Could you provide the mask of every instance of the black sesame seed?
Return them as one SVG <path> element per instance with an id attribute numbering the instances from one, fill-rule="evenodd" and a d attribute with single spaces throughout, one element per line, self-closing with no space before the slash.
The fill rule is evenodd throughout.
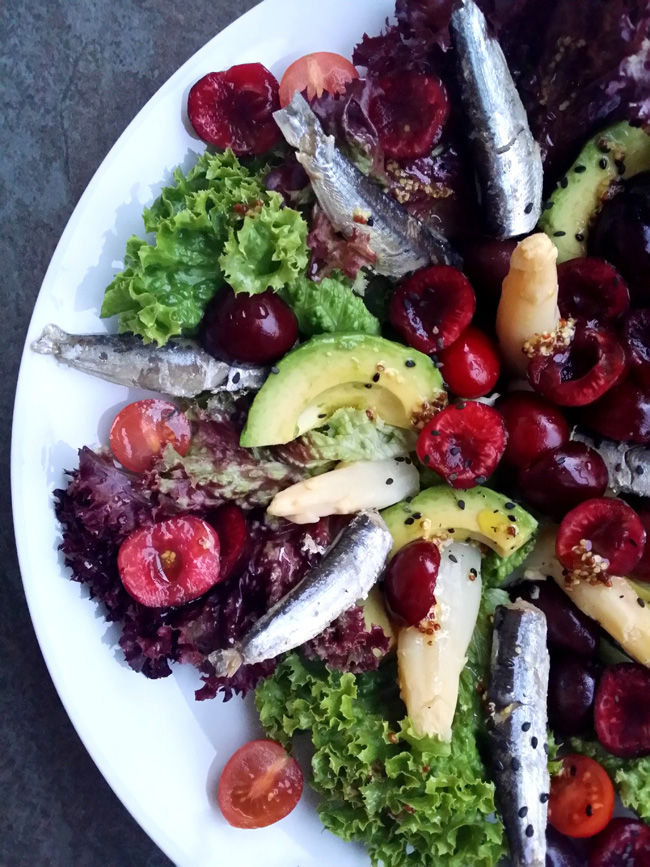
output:
<path id="1" fill-rule="evenodd" d="M 567 177 L 563 177 L 560 181 L 560 186 L 565 189 L 567 188 L 568 184 L 568 179 Z"/>
<path id="2" fill-rule="evenodd" d="M 412 463 L 411 459 L 407 457 L 406 459 L 405 457 L 405 462 L 407 465 L 411 465 Z"/>
<path id="3" fill-rule="evenodd" d="M 274 374 L 279 374 L 279 369 L 277 366 L 273 366 L 272 368 L 271 366 L 271 373 Z"/>
<path id="4" fill-rule="evenodd" d="M 372 227 L 374 224 L 374 218 L 371 216 L 367 218 L 366 224 L 367 226 Z"/>
<path id="5" fill-rule="evenodd" d="M 517 757 L 513 757 L 511 761 L 511 766 L 512 770 L 516 772 L 516 771 L 520 770 L 521 766 L 521 762 L 520 761 Z"/>
<path id="6" fill-rule="evenodd" d="M 593 809 L 591 804 L 587 804 L 585 811 L 587 817 L 591 817 L 593 814 Z"/>
<path id="7" fill-rule="evenodd" d="M 521 728 L 523 732 L 527 732 L 529 731 L 531 727 L 531 723 L 527 721 L 528 722 L 523 723 Z"/>
<path id="8" fill-rule="evenodd" d="M 544 752 L 548 755 L 549 751 L 549 748 L 548 743 L 545 742 L 543 745 Z"/>
<path id="9" fill-rule="evenodd" d="M 485 483 L 487 479 L 486 478 L 485 476 L 479 475 L 474 478 L 474 480 L 477 485 L 481 485 Z"/>
<path id="10" fill-rule="evenodd" d="M 625 174 L 626 168 L 625 164 L 623 160 L 615 160 L 615 164 L 617 169 L 618 174 L 621 175 Z"/>
<path id="11" fill-rule="evenodd" d="M 409 496 L 405 498 L 405 502 L 410 503 L 412 502 L 413 498 L 412 496 Z"/>
<path id="12" fill-rule="evenodd" d="M 375 373 L 373 377 L 372 378 L 375 383 L 379 381 L 380 377 L 380 373 Z"/>
<path id="13" fill-rule="evenodd" d="M 453 528 L 448 528 L 447 532 L 450 534 L 454 534 L 455 533 L 455 529 Z"/>
<path id="14" fill-rule="evenodd" d="M 319 419 L 326 418 L 327 414 L 326 413 L 322 413 L 318 415 L 318 417 Z"/>
<path id="15" fill-rule="evenodd" d="M 405 366 L 409 368 L 411 368 L 415 367 L 416 362 L 415 361 L 411 359 L 407 359 L 405 363 Z"/>
<path id="16" fill-rule="evenodd" d="M 400 463 L 404 462 L 405 458 L 400 456 L 398 456 L 393 459 L 398 463 Z"/>
<path id="17" fill-rule="evenodd" d="M 386 480 L 386 484 L 388 485 L 392 485 L 394 481 L 394 479 L 392 478 L 387 478 Z"/>
<path id="18" fill-rule="evenodd" d="M 496 770 L 501 772 L 505 770 L 504 765 L 502 761 L 497 759 L 494 763 L 494 766 Z"/>
<path id="19" fill-rule="evenodd" d="M 530 838 L 534 836 L 534 829 L 532 824 L 529 824 L 526 828 L 525 832 L 526 836 Z"/>
<path id="20" fill-rule="evenodd" d="M 469 469 L 470 468 L 472 464 L 472 460 L 470 459 L 466 459 L 463 464 L 465 469 Z"/>
<path id="21" fill-rule="evenodd" d="M 459 509 L 464 510 L 465 508 L 465 501 L 461 500 L 458 500 L 457 503 Z"/>
<path id="22" fill-rule="evenodd" d="M 644 467 L 641 465 L 637 465 L 635 468 L 635 473 L 640 476 L 644 474 Z"/>
<path id="23" fill-rule="evenodd" d="M 458 473 L 454 472 L 451 472 L 448 477 L 449 481 L 455 481 L 458 477 Z"/>
<path id="24" fill-rule="evenodd" d="M 463 410 L 466 406 L 467 405 L 463 402 L 459 402 L 455 405 L 457 410 Z"/>
<path id="25" fill-rule="evenodd" d="M 425 464 L 429 464 L 430 462 L 430 457 L 427 453 L 423 458 L 423 463 Z"/>
<path id="26" fill-rule="evenodd" d="M 605 170 L 607 168 L 608 164 L 608 160 L 604 157 L 602 157 L 599 161 L 598 165 L 601 169 Z"/>
<path id="27" fill-rule="evenodd" d="M 540 802 L 543 804 L 548 802 L 549 798 L 550 797 L 548 793 L 542 793 L 540 796 Z"/>
<path id="28" fill-rule="evenodd" d="M 531 736 L 531 745 L 533 749 L 536 749 L 538 745 L 538 741 L 537 737 L 533 736 L 532 738 Z"/>
<path id="29" fill-rule="evenodd" d="M 236 372 L 233 376 L 231 381 L 235 384 L 237 384 L 240 380 L 241 376 L 240 372 Z"/>
<path id="30" fill-rule="evenodd" d="M 510 521 L 512 522 L 516 522 L 517 520 L 516 516 L 512 514 L 508 514 L 507 516 Z"/>
<path id="31" fill-rule="evenodd" d="M 365 388 L 370 389 L 372 388 L 372 384 L 368 383 L 366 383 L 365 386 Z"/>
<path id="32" fill-rule="evenodd" d="M 637 598 L 637 603 L 640 607 L 644 608 L 645 606 L 645 602 L 642 598 L 638 597 Z"/>
<path id="33" fill-rule="evenodd" d="M 552 201 L 548 201 L 543 204 L 543 209 L 545 210 L 549 210 L 554 206 L 554 202 Z"/>
<path id="34" fill-rule="evenodd" d="M 616 472 L 620 472 L 622 469 L 622 465 L 621 463 L 617 463 L 615 466 L 615 470 Z"/>
<path id="35" fill-rule="evenodd" d="M 477 577 L 478 574 L 476 569 L 472 567 L 469 571 L 473 576 Z"/>
<path id="36" fill-rule="evenodd" d="M 417 520 L 422 518 L 422 513 L 420 512 L 416 512 L 414 513 L 413 514 L 413 518 Z"/>
<path id="37" fill-rule="evenodd" d="M 611 149 L 610 142 L 606 139 L 602 139 L 599 144 L 599 148 L 601 152 L 605 153 L 609 153 Z"/>
<path id="38" fill-rule="evenodd" d="M 516 508 L 516 504 L 512 502 L 506 502 L 503 507 L 507 510 L 511 510 Z"/>
<path id="39" fill-rule="evenodd" d="M 521 818 L 525 818 L 527 816 L 528 812 L 528 807 L 526 806 L 522 806 L 519 810 L 517 815 Z"/>
<path id="40" fill-rule="evenodd" d="M 560 230 L 553 233 L 555 237 L 562 237 L 566 235 L 566 232 L 562 230 Z"/>
<path id="41" fill-rule="evenodd" d="M 451 554 L 449 554 L 449 560 L 454 563 L 457 563 L 458 561 L 457 557 L 455 555 Z"/>
<path id="42" fill-rule="evenodd" d="M 585 165 L 578 165 L 574 167 L 575 174 L 576 173 L 582 173 L 587 170 Z"/>
<path id="43" fill-rule="evenodd" d="M 530 214 L 533 210 L 534 204 L 533 202 L 530 202 L 525 206 L 524 211 L 526 214 Z"/>
<path id="44" fill-rule="evenodd" d="M 583 234 L 581 233 L 576 233 L 575 235 L 575 239 L 579 242 L 583 242 L 584 240 L 585 239 Z"/>
<path id="45" fill-rule="evenodd" d="M 459 454 L 461 450 L 459 446 L 454 446 L 450 448 L 450 453 L 453 457 Z"/>
<path id="46" fill-rule="evenodd" d="M 407 525 L 411 525 L 413 524 L 415 520 L 413 517 L 408 517 L 410 518 L 405 519 L 404 524 Z"/>
<path id="47" fill-rule="evenodd" d="M 436 430 L 433 430 L 429 433 L 433 436 L 439 436 L 440 434 L 440 432 Z"/>

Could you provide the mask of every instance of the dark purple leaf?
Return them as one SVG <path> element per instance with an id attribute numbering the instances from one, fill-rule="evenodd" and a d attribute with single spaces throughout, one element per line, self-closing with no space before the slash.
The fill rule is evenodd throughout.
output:
<path id="1" fill-rule="evenodd" d="M 362 606 L 355 606 L 343 614 L 328 627 L 316 638 L 304 645 L 303 650 L 307 657 L 320 659 L 333 668 L 358 673 L 369 670 L 375 670 L 389 649 L 389 641 L 381 627 L 374 625 L 369 629 L 366 628 Z"/>

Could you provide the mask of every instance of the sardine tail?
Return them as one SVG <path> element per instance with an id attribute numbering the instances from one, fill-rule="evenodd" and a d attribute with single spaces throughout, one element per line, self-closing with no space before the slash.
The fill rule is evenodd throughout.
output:
<path id="1" fill-rule="evenodd" d="M 61 347 L 68 337 L 68 334 L 54 324 L 47 324 L 44 328 L 40 337 L 31 343 L 31 349 L 40 354 L 53 355 L 57 355 Z"/>
<path id="2" fill-rule="evenodd" d="M 215 669 L 217 676 L 224 676 L 231 677 L 236 673 L 243 663 L 243 657 L 240 651 L 235 648 L 229 648 L 215 651 L 209 655 L 208 659 Z"/>

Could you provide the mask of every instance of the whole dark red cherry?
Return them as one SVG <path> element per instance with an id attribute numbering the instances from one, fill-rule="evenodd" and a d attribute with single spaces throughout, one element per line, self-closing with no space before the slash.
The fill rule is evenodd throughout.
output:
<path id="1" fill-rule="evenodd" d="M 389 564 L 384 577 L 384 590 L 388 608 L 396 618 L 410 626 L 416 625 L 427 616 L 431 608 L 435 603 L 435 590 L 441 559 L 439 548 L 435 543 L 421 539 L 411 542 L 398 551 Z"/>
<path id="2" fill-rule="evenodd" d="M 543 453 L 535 460 L 521 469 L 518 482 L 522 495 L 529 505 L 559 521 L 571 509 L 586 500 L 603 496 L 608 486 L 608 471 L 604 461 L 598 452 L 581 442 L 573 441 L 564 444 Z"/>
<path id="3" fill-rule="evenodd" d="M 548 692 L 548 709 L 549 723 L 557 734 L 569 736 L 577 735 L 592 727 L 593 721 L 593 705 L 597 681 L 601 670 L 599 665 L 594 660 L 570 656 L 554 656 L 551 661 L 551 665 Z"/>
<path id="4" fill-rule="evenodd" d="M 561 445 L 569 440 L 570 430 L 562 410 L 534 393 L 525 391 L 512 391 L 499 398 L 495 405 L 504 418 L 508 434 L 508 441 L 503 458 L 504 462 L 518 470 L 537 458 L 544 452 Z"/>
<path id="5" fill-rule="evenodd" d="M 270 290 L 260 294 L 236 293 L 230 286 L 222 288 L 208 306 L 199 329 L 199 340 L 204 349 L 213 356 L 229 363 L 260 365 L 270 364 L 284 356 L 293 347 L 298 335 L 298 322 L 293 312 L 279 296 Z"/>
<path id="6" fill-rule="evenodd" d="M 650 443 L 650 388 L 643 388 L 631 374 L 594 403 L 581 410 L 580 421 L 601 435 L 616 440 L 645 444 Z"/>

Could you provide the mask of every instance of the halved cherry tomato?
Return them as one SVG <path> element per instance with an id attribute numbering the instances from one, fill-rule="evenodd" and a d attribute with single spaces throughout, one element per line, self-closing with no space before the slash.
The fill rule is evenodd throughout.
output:
<path id="1" fill-rule="evenodd" d="M 110 432 L 110 444 L 114 455 L 123 466 L 134 472 L 143 472 L 150 469 L 156 457 L 161 455 L 165 445 L 171 444 L 181 456 L 185 455 L 189 447 L 191 435 L 190 423 L 185 415 L 172 403 L 158 399 L 145 399 L 128 405 L 118 413 L 113 422 Z"/>
<path id="2" fill-rule="evenodd" d="M 299 801 L 303 787 L 303 776 L 297 761 L 288 755 L 281 745 L 272 740 L 255 740 L 247 743 L 235 752 L 225 766 L 220 778 L 218 788 L 218 802 L 225 819 L 233 826 L 241 828 L 260 828 L 273 824 L 288 815 Z"/>
<path id="3" fill-rule="evenodd" d="M 118 552 L 118 570 L 125 588 L 138 602 L 148 607 L 179 606 L 201 596 L 221 579 L 219 539 L 214 529 L 206 522 L 194 516 L 172 518 L 135 531 L 123 543 Z"/>
<path id="4" fill-rule="evenodd" d="M 560 773 L 552 777 L 549 804 L 548 821 L 557 831 L 570 837 L 583 838 L 590 837 L 600 832 L 609 822 L 613 814 L 615 794 L 613 785 L 607 773 L 599 763 L 589 757 L 577 754 L 573 754 L 563 758 L 563 765 Z"/>
<path id="5" fill-rule="evenodd" d="M 338 54 L 330 52 L 315 52 L 304 56 L 293 62 L 285 72 L 280 83 L 279 95 L 280 105 L 284 107 L 290 103 L 295 91 L 302 92 L 307 91 L 307 98 L 311 100 L 322 95 L 325 90 L 334 95 L 343 93 L 348 83 L 360 76 L 353 64 L 346 58 Z"/>

